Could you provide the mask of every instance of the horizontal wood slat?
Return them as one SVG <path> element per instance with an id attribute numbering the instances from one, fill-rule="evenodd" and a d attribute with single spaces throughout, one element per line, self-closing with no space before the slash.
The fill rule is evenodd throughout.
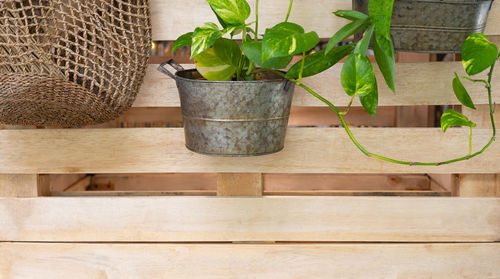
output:
<path id="1" fill-rule="evenodd" d="M 396 68 L 396 96 L 391 92 L 383 82 L 383 78 L 378 69 L 375 69 L 379 83 L 379 105 L 384 106 L 407 105 L 453 105 L 460 104 L 453 92 L 452 85 L 453 73 L 465 74 L 461 62 L 431 62 L 427 63 L 397 63 Z M 135 107 L 174 107 L 180 105 L 177 88 L 174 80 L 156 70 L 157 65 L 149 65 L 144 82 L 134 104 Z M 340 82 L 340 72 L 343 64 L 339 64 L 316 76 L 304 79 L 304 83 L 338 106 L 346 106 L 351 98 L 345 94 Z M 322 103 L 301 88 L 297 88 L 294 95 L 293 106 L 326 106 Z M 486 89 L 481 84 L 465 83 L 468 90 L 475 104 L 488 104 Z M 500 88 L 500 71 L 496 71 L 492 84 L 493 88 Z M 493 94 L 494 102 L 500 103 L 500 94 Z M 486 77 L 487 73 L 479 74 L 477 78 Z M 354 106 L 360 106 L 360 102 L 356 99 Z M 185 65 L 186 68 L 192 68 L 192 65 Z"/>
<path id="2" fill-rule="evenodd" d="M 249 157 L 217 157 L 197 154 L 185 149 L 183 128 L 138 128 L 136 129 L 64 129 L 30 130 L 8 130 L 0 131 L 0 173 L 13 174 L 34 173 L 139 173 L 190 172 L 253 172 L 296 173 L 466 173 L 500 173 L 500 145 L 494 143 L 485 153 L 471 160 L 443 166 L 414 166 L 398 165 L 367 157 L 360 152 L 351 142 L 342 128 L 289 128 L 284 151 L 265 156 Z M 438 161 L 466 155 L 468 151 L 468 129 L 450 129 L 446 134 L 437 128 L 359 128 L 352 131 L 368 150 L 389 156 L 416 161 L 426 160 Z M 491 131 L 484 129 L 475 129 L 473 146 L 476 151 L 489 140 Z"/>
<path id="3" fill-rule="evenodd" d="M 498 266 L 500 259 L 500 243 L 456 244 L 299 244 L 292 245 L 206 244 L 189 245 L 185 244 L 137 244 L 133 245 L 115 244 L 59 244 L 1 243 L 0 248 L 0 278 L 32 278 L 35 274 L 37 279 L 72 279 L 103 278 L 113 279 L 130 278 L 203 278 L 207 279 L 224 278 L 285 278 L 289 279 L 310 278 L 324 279 L 337 278 L 357 279 L 362 278 L 385 279 L 434 278 L 463 279 L 489 279 L 500 278 L 500 270 Z"/>
<path id="4" fill-rule="evenodd" d="M 153 40 L 175 40 L 179 35 L 193 31 L 195 27 L 199 26 L 206 22 L 210 21 L 216 23 L 218 22 L 205 0 L 171 0 L 167 1 L 163 0 L 151 0 L 151 9 L 153 28 Z M 352 2 L 349 0 L 318 0 L 310 1 L 295 1 L 289 21 L 303 25 L 306 31 L 316 31 L 321 38 L 329 38 L 348 21 L 332 15 L 332 12 L 340 9 L 347 10 L 352 9 Z M 263 30 L 272 26 L 285 19 L 286 14 L 289 2 L 288 0 L 269 0 L 260 3 L 259 16 L 259 30 Z M 500 25 L 500 5 L 494 2 L 488 18 L 485 34 L 492 35 L 500 35 L 500 30 L 495 27 Z M 253 12 L 254 12 L 255 0 L 248 0 Z M 255 17 L 253 13 L 246 22 L 254 21 Z"/>
<path id="5" fill-rule="evenodd" d="M 500 198 L 460 198 L 376 197 L 266 197 L 262 198 L 196 197 L 52 197 L 50 198 L 24 199 L 0 198 L 0 241 L 70 241 L 103 242 L 115 241 L 140 242 L 261 241 L 332 241 L 415 242 L 438 241 L 443 242 L 500 241 Z"/>

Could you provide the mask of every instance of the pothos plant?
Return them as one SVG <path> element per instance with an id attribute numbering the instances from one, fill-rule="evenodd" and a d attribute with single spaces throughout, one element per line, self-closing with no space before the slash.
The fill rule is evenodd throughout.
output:
<path id="1" fill-rule="evenodd" d="M 365 149 L 354 136 L 344 118 L 357 95 L 361 104 L 368 113 L 375 117 L 378 104 L 378 87 L 373 67 L 367 55 L 370 44 L 378 66 L 388 87 L 395 94 L 395 53 L 390 31 L 392 11 L 394 0 L 370 0 L 368 8 L 369 15 L 354 10 L 338 10 L 332 14 L 350 21 L 333 35 L 324 50 L 317 51 L 313 50 L 320 40 L 315 31 L 306 32 L 302 26 L 288 21 L 293 4 L 291 0 L 284 21 L 266 29 L 263 35 L 259 33 L 259 1 L 255 0 L 255 22 L 245 23 L 250 15 L 250 7 L 246 0 L 207 0 L 221 27 L 215 23 L 209 22 L 179 37 L 173 45 L 172 52 L 184 46 L 191 46 L 191 56 L 194 60 L 199 73 L 207 80 L 228 81 L 255 80 L 259 73 L 266 71 L 275 73 L 301 87 L 335 111 L 350 139 L 364 155 L 398 164 L 413 165 L 442 165 L 469 159 L 483 153 L 495 140 L 496 132 L 493 114 L 491 83 L 493 70 L 499 54 L 498 47 L 481 34 L 473 34 L 467 38 L 462 47 L 462 63 L 468 76 L 459 76 L 455 73 L 453 88 L 457 98 L 465 106 L 475 110 L 472 100 L 461 80 L 483 83 L 487 90 L 493 134 L 489 142 L 480 151 L 472 152 L 472 127 L 477 126 L 465 116 L 451 109 L 444 112 L 441 118 L 441 126 L 444 133 L 451 126 L 470 126 L 469 151 L 465 156 L 441 162 L 417 162 L 397 160 L 373 153 Z M 340 79 L 345 92 L 351 99 L 345 111 L 341 111 L 332 103 L 303 83 L 302 79 L 325 71 L 347 56 L 342 68 Z M 364 32 L 360 42 L 337 46 L 343 41 L 358 32 Z M 470 77 L 485 71 L 489 68 L 488 79 L 475 79 Z M 292 57 L 300 54 L 301 60 L 291 66 Z M 241 44 L 232 38 L 237 35 L 241 40 Z M 285 74 L 281 69 L 288 69 Z"/>

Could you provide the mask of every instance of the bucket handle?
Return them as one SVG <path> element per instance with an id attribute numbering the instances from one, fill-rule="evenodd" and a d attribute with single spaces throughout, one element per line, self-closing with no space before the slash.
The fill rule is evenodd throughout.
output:
<path id="1" fill-rule="evenodd" d="M 176 79 L 175 74 L 168 70 L 168 69 L 164 66 L 169 65 L 177 71 L 182 71 L 185 69 L 173 59 L 169 59 L 168 61 L 161 63 L 157 69 L 159 71 L 165 74 L 174 79 Z"/>

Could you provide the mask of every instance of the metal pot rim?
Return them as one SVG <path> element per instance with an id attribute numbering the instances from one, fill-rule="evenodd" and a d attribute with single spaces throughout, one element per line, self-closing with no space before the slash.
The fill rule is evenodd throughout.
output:
<path id="1" fill-rule="evenodd" d="M 199 80 L 183 77 L 179 75 L 179 73 L 192 72 L 198 71 L 195 69 L 186 69 L 188 70 L 183 70 L 175 72 L 175 79 L 178 79 L 190 82 L 202 83 L 221 84 L 249 84 L 270 83 L 278 83 L 287 82 L 288 80 L 284 78 L 276 79 L 257 80 L 249 81 L 217 81 L 203 80 Z M 285 72 L 281 71 L 280 70 L 281 73 L 286 74 Z"/>

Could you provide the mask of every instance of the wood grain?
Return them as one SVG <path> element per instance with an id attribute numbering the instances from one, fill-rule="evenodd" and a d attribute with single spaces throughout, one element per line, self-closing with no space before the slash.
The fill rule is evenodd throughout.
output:
<path id="1" fill-rule="evenodd" d="M 489 109 L 489 105 L 477 105 L 475 110 L 463 107 L 462 111 L 464 115 L 465 115 L 480 128 L 491 128 L 491 121 Z M 494 113 L 494 119 L 496 126 L 500 125 L 500 104 L 493 105 Z"/>
<path id="2" fill-rule="evenodd" d="M 465 74 L 461 62 L 430 62 L 426 63 L 396 63 L 396 96 L 391 92 L 383 82 L 379 82 L 379 106 L 408 105 L 453 105 L 460 104 L 453 92 L 452 85 L 453 73 Z M 157 65 L 148 65 L 145 80 L 134 104 L 135 107 L 174 107 L 180 105 L 177 89 L 174 80 L 156 70 Z M 351 98 L 345 94 L 340 82 L 340 72 L 343 64 L 340 63 L 328 70 L 315 76 L 304 79 L 304 83 L 338 106 L 346 106 Z M 326 106 L 300 88 L 296 88 L 293 102 L 293 106 Z M 483 85 L 468 83 L 467 88 L 475 104 L 488 104 L 487 95 Z M 493 88 L 500 88 L 500 71 L 495 71 L 492 84 Z M 493 94 L 493 101 L 500 104 L 500 94 Z M 384 80 L 377 67 L 375 68 L 378 81 Z M 479 74 L 477 78 L 486 77 L 486 73 Z M 360 102 L 356 100 L 353 105 L 360 106 Z M 193 67 L 185 64 L 186 69 Z"/>
<path id="3" fill-rule="evenodd" d="M 443 166 L 412 166 L 398 165 L 367 157 L 360 152 L 350 141 L 342 128 L 296 128 L 288 129 L 285 149 L 275 154 L 264 156 L 236 158 L 218 157 L 196 154 L 187 150 L 184 146 L 183 130 L 179 128 L 138 128 L 136 129 L 82 129 L 8 130 L 0 131 L 0 173 L 62 173 L 152 173 L 175 172 L 235 172 L 314 173 L 496 173 L 500 172 L 500 145 L 494 143 L 487 152 L 471 160 Z M 361 128 L 352 130 L 368 150 L 389 156 L 416 161 L 438 161 L 466 155 L 468 150 L 468 129 L 451 129 L 444 133 L 437 128 Z M 491 135 L 489 130 L 475 129 L 473 146 L 475 151 L 488 141 Z"/>
<path id="4" fill-rule="evenodd" d="M 200 197 L 73 197 L 31 199 L 0 198 L 0 241 L 65 241 L 104 242 L 112 241 L 141 242 L 260 241 L 346 241 L 409 242 L 441 241 L 445 242 L 468 241 L 500 241 L 500 198 L 451 198 L 387 197 L 266 197 L 262 198 Z"/>
<path id="5" fill-rule="evenodd" d="M 192 0 L 188 1 L 178 0 L 154 0 L 150 2 L 153 28 L 153 40 L 175 40 L 179 35 L 193 31 L 195 27 L 200 26 L 209 21 L 216 23 L 217 19 L 213 14 L 206 2 L 202 0 Z M 332 15 L 332 12 L 340 9 L 347 10 L 352 9 L 351 1 L 347 0 L 312 0 L 307 1 L 295 1 L 289 21 L 302 25 L 307 32 L 315 30 L 321 38 L 329 38 L 348 21 Z M 284 20 L 286 15 L 289 0 L 268 0 L 260 3 L 259 16 L 259 29 L 264 30 Z M 485 34 L 492 35 L 500 35 L 499 29 L 495 27 L 500 25 L 500 5 L 494 2 L 489 15 Z M 253 13 L 254 11 L 255 0 L 248 0 Z M 252 13 L 247 22 L 254 21 L 255 17 Z"/>
<path id="6" fill-rule="evenodd" d="M 217 173 L 217 196 L 262 196 L 263 190 L 263 180 L 262 173 Z"/>
<path id="7" fill-rule="evenodd" d="M 500 174 L 469 174 L 467 175 L 460 175 L 458 185 L 458 195 L 464 197 L 500 197 Z"/>
<path id="8" fill-rule="evenodd" d="M 16 175 L 2 174 L 0 177 L 0 197 L 26 197 L 49 196 L 50 194 L 50 178 L 48 175 L 26 174 Z"/>
<path id="9" fill-rule="evenodd" d="M 357 279 L 361 278 L 386 279 L 443 278 L 452 279 L 493 279 L 500 278 L 500 270 L 497 265 L 500 260 L 500 243 L 454 244 L 309 244 L 267 245 L 229 244 L 199 244 L 195 245 L 179 244 L 136 244 L 132 245 L 118 244 L 58 244 L 0 243 L 0 278 L 32 278 L 35 273 L 37 279 L 96 278 L 118 279 L 127 278 L 204 278 L 208 279 L 225 278 L 282 278 L 291 279 L 308 278 L 327 279 L 334 278 Z"/>

